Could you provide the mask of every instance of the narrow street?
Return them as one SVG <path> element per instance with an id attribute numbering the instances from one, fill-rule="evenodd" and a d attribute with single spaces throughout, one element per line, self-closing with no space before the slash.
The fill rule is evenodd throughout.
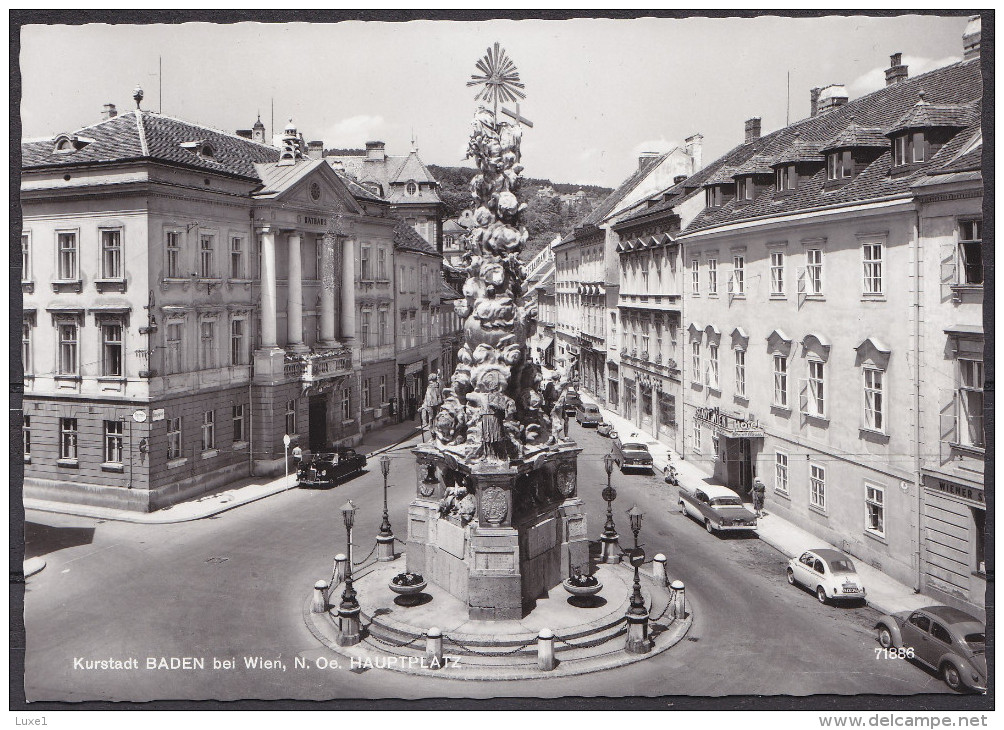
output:
<path id="1" fill-rule="evenodd" d="M 367 473 L 330 491 L 292 490 L 207 519 L 169 525 L 142 525 L 34 512 L 27 513 L 27 554 L 44 556 L 48 567 L 27 580 L 25 604 L 28 649 L 24 681 L 28 700 L 290 699 L 545 696 L 614 694 L 715 696 L 735 694 L 909 694 L 947 691 L 936 676 L 903 660 L 877 659 L 872 627 L 879 614 L 867 607 L 820 606 L 813 595 L 785 583 L 783 556 L 755 538 L 715 537 L 676 510 L 676 490 L 655 476 L 613 474 L 619 495 L 613 509 L 624 546 L 631 542 L 625 513 L 634 503 L 646 511 L 641 540 L 648 554 L 666 553 L 670 576 L 684 580 L 697 618 L 687 640 L 663 655 L 608 673 L 530 683 L 429 681 L 382 670 L 320 670 L 312 665 L 319 656 L 334 658 L 307 630 L 300 614 L 314 581 L 330 576 L 332 556 L 346 549 L 340 507 L 350 497 L 357 505 L 356 556 L 359 561 L 371 548 L 382 513 L 379 464 L 371 462 Z M 579 495 L 584 499 L 593 537 L 602 531 L 605 504 L 599 496 L 606 479 L 601 460 L 611 441 L 572 423 L 571 434 L 583 449 L 579 459 Z M 407 505 L 414 495 L 414 463 L 406 444 L 392 451 L 390 519 L 400 539 L 405 537 Z M 206 669 L 146 670 L 146 657 L 203 657 Z M 136 657 L 141 669 L 74 669 L 74 660 L 126 659 Z M 245 669 L 244 656 L 283 660 L 287 669 Z M 213 669 L 213 658 L 237 660 L 234 669 Z M 307 658 L 310 668 L 294 669 L 294 657 Z"/>

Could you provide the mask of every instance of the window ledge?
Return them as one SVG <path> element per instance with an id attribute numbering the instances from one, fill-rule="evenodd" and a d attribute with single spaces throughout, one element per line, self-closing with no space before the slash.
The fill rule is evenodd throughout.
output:
<path id="1" fill-rule="evenodd" d="M 187 284 L 191 282 L 191 277 L 163 277 L 162 282 L 166 284 Z"/>
<path id="2" fill-rule="evenodd" d="M 57 466 L 61 467 L 70 468 L 79 468 L 79 461 L 76 459 L 61 459 L 63 458 L 57 460 Z"/>
<path id="3" fill-rule="evenodd" d="M 962 444 L 955 442 L 951 442 L 950 447 L 981 458 L 985 457 L 985 448 L 976 446 Z"/>
<path id="4" fill-rule="evenodd" d="M 864 535 L 869 538 L 885 545 L 889 544 L 885 536 L 882 534 L 865 529 L 863 532 Z"/>
<path id="5" fill-rule="evenodd" d="M 22 293 L 33 293 L 35 288 L 34 281 L 28 280 L 22 280 L 21 283 Z"/>
<path id="6" fill-rule="evenodd" d="M 97 376 L 96 380 L 100 382 L 107 382 L 124 383 L 127 381 L 127 377 L 123 376 L 111 375 L 104 375 L 100 376 Z"/>
<path id="7" fill-rule="evenodd" d="M 769 299 L 772 301 L 786 301 L 788 296 L 784 293 L 771 293 Z"/>
<path id="8" fill-rule="evenodd" d="M 201 459 L 209 459 L 214 457 L 219 454 L 219 449 L 211 449 L 206 451 L 201 452 Z"/>
<path id="9" fill-rule="evenodd" d="M 859 438 L 864 438 L 875 441 L 888 442 L 890 438 L 889 434 L 885 432 L 865 427 L 859 427 Z"/>
<path id="10" fill-rule="evenodd" d="M 355 419 L 343 419 L 341 423 L 342 427 L 343 426 L 353 425 L 355 423 Z"/>
<path id="11" fill-rule="evenodd" d="M 81 382 L 83 377 L 79 375 L 65 374 L 56 374 L 52 377 L 57 381 L 66 381 Z"/>
<path id="12" fill-rule="evenodd" d="M 804 417 L 808 420 L 813 421 L 820 425 L 824 427 L 829 427 L 830 419 L 826 416 L 817 414 L 807 413 L 803 413 Z"/>
<path id="13" fill-rule="evenodd" d="M 95 287 L 99 292 L 112 291 L 125 292 L 127 288 L 127 284 L 125 278 L 117 278 L 113 279 L 97 279 L 94 281 Z"/>
<path id="14" fill-rule="evenodd" d="M 248 445 L 248 441 L 239 441 L 233 443 L 232 447 L 235 451 L 247 449 Z"/>
<path id="15" fill-rule="evenodd" d="M 51 283 L 52 288 L 54 292 L 72 291 L 78 293 L 82 292 L 82 280 L 78 279 L 73 280 L 58 280 Z"/>
<path id="16" fill-rule="evenodd" d="M 984 290 L 984 284 L 960 284 L 952 284 L 950 289 L 954 292 L 976 292 Z"/>
<path id="17" fill-rule="evenodd" d="M 862 294 L 860 301 L 865 302 L 871 301 L 872 302 L 883 302 L 887 301 L 887 296 L 884 294 Z"/>
<path id="18" fill-rule="evenodd" d="M 175 459 L 169 460 L 166 465 L 168 469 L 173 469 L 181 466 L 187 463 L 188 459 L 187 457 L 181 457 Z"/>
<path id="19" fill-rule="evenodd" d="M 791 500 L 790 493 L 782 490 L 776 487 L 775 487 L 773 491 L 774 496 L 782 498 L 790 502 Z"/>
<path id="20" fill-rule="evenodd" d="M 101 470 L 105 472 L 124 473 L 124 465 L 119 463 L 106 463 L 101 463 Z"/>
<path id="21" fill-rule="evenodd" d="M 750 401 L 749 397 L 742 395 L 736 394 L 732 397 L 735 402 L 744 404 L 748 405 Z"/>
<path id="22" fill-rule="evenodd" d="M 770 404 L 771 411 L 783 416 L 788 417 L 791 415 L 792 411 L 790 407 L 782 405 L 776 404 Z"/>
<path id="23" fill-rule="evenodd" d="M 231 283 L 238 284 L 249 284 L 253 283 L 253 280 L 249 278 L 245 278 L 241 277 L 235 278 L 232 277 L 227 280 Z M 307 281 L 313 281 L 311 280 L 304 280 Z"/>
<path id="24" fill-rule="evenodd" d="M 828 517 L 825 508 L 821 508 L 817 506 L 810 503 L 808 506 L 809 510 L 824 517 Z"/>
<path id="25" fill-rule="evenodd" d="M 696 381 L 691 381 L 691 386 L 696 388 L 703 389 L 704 385 L 700 382 Z"/>
<path id="26" fill-rule="evenodd" d="M 804 294 L 804 299 L 808 301 L 825 301 L 825 295 L 821 293 L 817 293 L 815 294 Z"/>

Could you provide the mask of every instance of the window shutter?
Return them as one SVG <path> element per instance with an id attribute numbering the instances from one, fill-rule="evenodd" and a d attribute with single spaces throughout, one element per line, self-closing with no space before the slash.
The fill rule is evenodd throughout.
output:
<path id="1" fill-rule="evenodd" d="M 806 278 L 807 274 L 806 267 L 798 267 L 796 271 L 797 275 L 797 307 L 800 309 L 806 298 L 807 284 Z"/>
<path id="2" fill-rule="evenodd" d="M 941 463 L 945 463 L 951 460 L 952 456 L 951 444 L 958 442 L 957 427 L 957 392 L 953 389 L 942 389 L 939 401 L 941 405 L 939 414 L 940 424 L 939 432 L 940 438 L 940 445 L 939 454 Z"/>
<path id="3" fill-rule="evenodd" d="M 953 243 L 946 243 L 941 245 L 940 250 L 940 267 L 941 301 L 944 302 L 956 296 L 952 288 L 958 281 L 957 246 Z"/>
<path id="4" fill-rule="evenodd" d="M 799 378 L 799 404 L 800 412 L 804 414 L 808 414 L 809 383 L 807 378 Z"/>
<path id="5" fill-rule="evenodd" d="M 730 273 L 728 280 L 728 290 L 729 304 L 731 304 L 734 297 L 734 273 Z"/>

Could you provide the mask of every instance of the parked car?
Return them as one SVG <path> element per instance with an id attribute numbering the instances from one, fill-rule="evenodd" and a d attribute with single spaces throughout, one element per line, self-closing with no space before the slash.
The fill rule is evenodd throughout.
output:
<path id="1" fill-rule="evenodd" d="M 619 438 L 615 438 L 613 444 L 613 453 L 615 462 L 620 469 L 622 473 L 630 469 L 644 470 L 654 474 L 653 459 L 648 447 L 644 443 L 628 440 L 623 441 Z"/>
<path id="2" fill-rule="evenodd" d="M 611 424 L 604 422 L 597 425 L 597 430 L 600 435 L 613 439 L 617 439 L 618 434 Z"/>
<path id="3" fill-rule="evenodd" d="M 331 451 L 327 451 L 310 454 L 308 458 L 302 460 L 297 470 L 297 485 L 302 487 L 315 488 L 331 487 L 343 478 L 361 473 L 366 464 L 366 457 L 350 448 L 338 448 Z"/>
<path id="4" fill-rule="evenodd" d="M 576 421 L 584 427 L 589 426 L 597 427 L 603 423 L 603 418 L 597 405 L 593 404 L 587 404 L 583 403 L 578 406 L 576 410 Z"/>
<path id="5" fill-rule="evenodd" d="M 877 637 L 880 645 L 887 649 L 900 649 L 908 652 L 905 656 L 916 660 L 939 672 L 945 683 L 955 691 L 968 690 L 985 692 L 987 685 L 987 668 L 985 650 L 985 625 L 976 618 L 956 608 L 935 605 L 908 612 L 885 615 L 876 623 Z"/>
<path id="6" fill-rule="evenodd" d="M 569 390 L 565 393 L 564 400 L 564 413 L 566 417 L 570 417 L 575 416 L 579 407 L 583 405 L 581 398 L 577 392 L 573 390 Z"/>
<path id="7" fill-rule="evenodd" d="M 794 585 L 799 584 L 815 592 L 818 600 L 824 604 L 831 600 L 865 600 L 866 590 L 856 571 L 853 561 L 843 553 L 834 549 L 815 549 L 806 551 L 797 558 L 791 558 L 786 572 L 789 584 Z"/>
<path id="8" fill-rule="evenodd" d="M 713 534 L 718 531 L 754 531 L 757 526 L 757 516 L 745 506 L 738 494 L 725 486 L 704 484 L 695 487 L 681 486 L 679 493 L 679 506 L 685 514 L 703 523 L 708 532 Z"/>

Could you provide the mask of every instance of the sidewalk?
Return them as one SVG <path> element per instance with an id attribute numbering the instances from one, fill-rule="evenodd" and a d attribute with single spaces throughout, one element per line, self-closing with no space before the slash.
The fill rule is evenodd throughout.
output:
<path id="1" fill-rule="evenodd" d="M 860 560 L 854 560 L 857 570 L 867 590 L 867 604 L 884 613 L 911 611 L 937 602 L 933 599 L 915 592 L 913 588 L 901 583 Z M 669 463 L 668 454 L 673 453 L 673 464 L 677 468 L 679 480 L 683 483 L 719 483 L 692 462 L 682 460 L 667 446 L 625 418 L 600 406 L 604 419 L 613 426 L 621 438 L 627 438 L 637 433 L 635 439 L 648 445 L 652 453 L 657 475 L 661 476 L 664 468 Z M 775 514 L 767 511 L 765 518 L 758 520 L 757 532 L 761 540 L 776 549 L 787 557 L 796 557 L 807 549 L 826 548 L 839 549 Z"/>
<path id="2" fill-rule="evenodd" d="M 83 505 L 28 498 L 23 499 L 24 509 L 118 521 L 152 524 L 166 524 L 190 521 L 204 518 L 295 488 L 295 476 L 291 471 L 288 480 L 284 475 L 266 482 L 261 476 L 240 480 L 226 490 L 174 505 L 149 513 L 143 513 L 104 507 Z M 366 434 L 361 444 L 356 447 L 357 452 L 364 453 L 368 461 L 419 435 L 418 421 L 405 421 Z"/>

